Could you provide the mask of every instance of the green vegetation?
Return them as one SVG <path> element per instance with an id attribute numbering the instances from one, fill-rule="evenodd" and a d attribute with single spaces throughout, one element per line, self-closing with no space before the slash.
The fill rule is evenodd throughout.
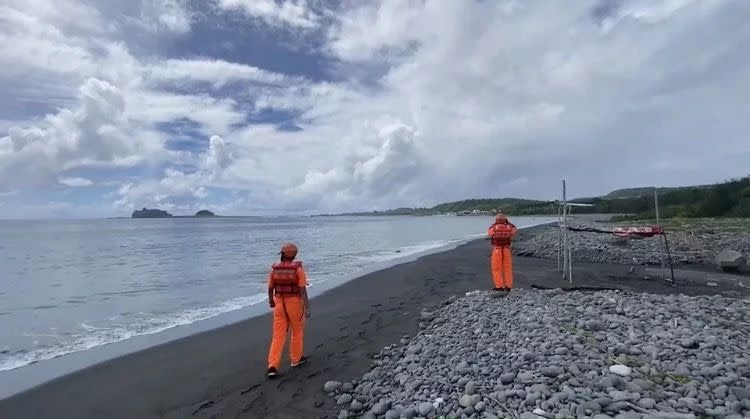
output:
<path id="1" fill-rule="evenodd" d="M 703 217 L 717 217 L 750 218 L 750 176 L 714 185 L 708 185 L 668 188 L 658 188 L 661 217 L 665 219 L 673 218 L 680 219 Z M 454 213 L 460 215 L 476 213 L 487 215 L 500 211 L 510 215 L 557 214 L 557 201 L 544 201 L 513 198 L 501 199 L 472 199 L 441 204 L 431 208 L 400 208 L 395 210 L 348 214 L 349 215 L 430 215 Z M 575 199 L 571 202 L 592 204 L 592 207 L 576 207 L 573 212 L 580 214 L 630 214 L 616 217 L 620 221 L 654 219 L 654 188 L 632 188 L 615 191 L 603 197 Z"/>
<path id="2" fill-rule="evenodd" d="M 660 210 L 662 218 L 726 217 L 750 218 L 750 176 L 710 186 L 702 186 L 659 189 L 659 202 Z M 594 207 L 576 209 L 576 212 L 632 214 L 626 218 L 621 216 L 620 219 L 649 219 L 654 217 L 653 187 L 650 193 L 632 194 L 628 197 L 610 199 L 606 197 L 583 200 L 585 202 L 594 204 Z"/>

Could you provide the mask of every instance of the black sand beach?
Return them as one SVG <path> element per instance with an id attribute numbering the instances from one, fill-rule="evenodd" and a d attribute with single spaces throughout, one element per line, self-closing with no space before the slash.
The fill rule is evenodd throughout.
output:
<path id="1" fill-rule="evenodd" d="M 488 241 L 477 240 L 450 251 L 426 256 L 418 260 L 366 275 L 315 298 L 311 303 L 312 315 L 306 330 L 306 352 L 311 361 L 303 367 L 292 371 L 285 369 L 279 380 L 267 381 L 264 376 L 270 332 L 270 317 L 266 315 L 155 347 L 85 369 L 0 402 L 0 418 L 310 418 L 336 416 L 338 411 L 321 389 L 327 380 L 349 381 L 367 371 L 371 361 L 370 356 L 389 344 L 398 342 L 403 335 L 412 335 L 417 331 L 420 310 L 437 306 L 450 296 L 490 287 Z M 738 287 L 730 281 L 709 288 L 696 274 L 678 282 L 677 288 L 660 279 L 643 280 L 628 277 L 628 266 L 581 264 L 575 266 L 576 288 L 615 288 L 644 292 L 663 293 L 748 295 L 747 289 Z M 567 287 L 568 283 L 560 280 L 555 261 L 518 257 L 514 261 L 516 287 Z M 533 229 L 520 232 L 522 236 L 533 233 Z"/>

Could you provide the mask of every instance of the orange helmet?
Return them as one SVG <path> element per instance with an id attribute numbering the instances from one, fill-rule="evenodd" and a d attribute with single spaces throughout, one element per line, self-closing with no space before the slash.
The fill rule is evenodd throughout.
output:
<path id="1" fill-rule="evenodd" d="M 292 243 L 286 243 L 282 246 L 280 254 L 289 259 L 293 259 L 297 256 L 298 250 L 298 248 Z"/>
<path id="2" fill-rule="evenodd" d="M 508 219 L 507 218 L 504 214 L 497 214 L 495 218 L 495 223 L 498 224 L 506 224 L 508 223 Z"/>

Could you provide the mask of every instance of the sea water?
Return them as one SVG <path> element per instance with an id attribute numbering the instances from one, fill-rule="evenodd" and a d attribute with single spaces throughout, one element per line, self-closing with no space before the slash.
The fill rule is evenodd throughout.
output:
<path id="1" fill-rule="evenodd" d="M 145 335 L 152 334 L 246 308 L 266 301 L 265 285 L 270 264 L 277 259 L 280 244 L 293 240 L 300 248 L 299 258 L 304 261 L 313 295 L 329 281 L 355 276 L 372 266 L 482 236 L 492 220 L 487 217 L 434 216 L 430 217 L 198 218 L 25 221 L 0 221 L 0 372 L 21 368 L 30 364 Z M 512 220 L 519 227 L 534 225 L 549 220 L 535 217 L 517 217 Z"/>

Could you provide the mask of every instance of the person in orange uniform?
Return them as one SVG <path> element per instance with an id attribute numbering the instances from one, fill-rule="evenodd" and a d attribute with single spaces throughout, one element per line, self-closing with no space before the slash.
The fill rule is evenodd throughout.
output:
<path id="1" fill-rule="evenodd" d="M 491 239 L 493 249 L 491 255 L 491 269 L 494 285 L 494 289 L 498 291 L 510 291 L 513 285 L 511 241 L 518 229 L 510 222 L 504 214 L 498 214 L 493 225 L 489 227 L 488 234 Z"/>
<path id="2" fill-rule="evenodd" d="M 272 379 L 278 375 L 287 334 L 291 329 L 290 354 L 291 367 L 298 367 L 307 360 L 303 355 L 303 344 L 305 319 L 310 317 L 308 294 L 306 290 L 307 282 L 306 274 L 300 261 L 295 261 L 298 251 L 297 247 L 291 243 L 287 243 L 282 246 L 280 254 L 280 261 L 272 266 L 268 281 L 268 292 L 269 304 L 273 311 L 273 327 L 272 340 L 269 351 L 267 376 Z"/>

